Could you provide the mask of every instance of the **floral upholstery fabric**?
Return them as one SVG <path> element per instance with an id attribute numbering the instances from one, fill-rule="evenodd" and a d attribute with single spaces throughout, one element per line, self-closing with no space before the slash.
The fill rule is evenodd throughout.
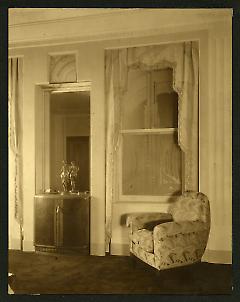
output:
<path id="1" fill-rule="evenodd" d="M 159 270 L 166 269 L 179 266 L 186 265 L 200 261 L 205 250 L 207 244 L 210 227 L 210 211 L 209 202 L 206 196 L 202 193 L 189 191 L 191 192 L 184 192 L 175 203 L 170 206 L 169 213 L 151 213 L 130 215 L 127 222 L 130 229 L 130 252 L 145 262 Z M 148 218 L 153 219 L 155 222 L 159 220 L 159 224 L 153 226 L 153 231 L 144 228 Z M 189 211 L 189 220 L 188 218 Z"/>
<path id="2" fill-rule="evenodd" d="M 131 252 L 135 255 L 137 255 L 138 258 L 150 265 L 154 267 L 155 267 L 155 255 L 152 253 L 148 252 L 143 249 L 138 245 L 136 244 L 135 246 L 134 244 Z"/>
<path id="3" fill-rule="evenodd" d="M 207 196 L 200 192 L 188 191 L 186 191 L 181 195 L 175 203 L 171 204 L 170 208 L 169 209 L 169 213 L 171 213 L 174 221 L 183 221 L 187 220 L 190 221 L 195 221 L 197 220 L 202 221 L 208 224 L 210 224 L 210 213 L 209 202 Z"/>
<path id="4" fill-rule="evenodd" d="M 162 224 L 159 225 L 154 228 L 154 235 L 158 237 L 159 239 L 161 238 L 178 235 L 180 233 L 186 233 L 184 234 L 195 232 L 195 233 L 202 230 L 206 228 L 206 225 L 201 221 L 185 221 L 177 222 L 173 221 L 175 222 L 170 222 Z"/>
<path id="5" fill-rule="evenodd" d="M 205 250 L 208 237 L 209 230 L 205 227 L 204 223 L 197 221 L 183 221 L 181 222 L 172 222 L 157 226 L 154 230 L 153 234 L 154 240 L 154 252 L 158 260 L 156 263 L 158 269 L 162 269 L 174 266 L 180 266 L 183 264 L 188 264 L 196 262 L 200 260 Z"/>
<path id="6" fill-rule="evenodd" d="M 135 231 L 132 236 L 132 239 L 133 243 L 138 244 L 144 251 L 153 253 L 153 232 L 145 229 L 143 229 L 141 230 Z"/>

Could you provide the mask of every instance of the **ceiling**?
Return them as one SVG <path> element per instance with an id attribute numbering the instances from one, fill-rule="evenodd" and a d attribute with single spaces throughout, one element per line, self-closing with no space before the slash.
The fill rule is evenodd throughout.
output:
<path id="1" fill-rule="evenodd" d="M 115 14 L 133 11 L 148 11 L 150 12 L 157 11 L 161 14 L 167 15 L 170 13 L 179 14 L 185 14 L 189 15 L 195 14 L 204 18 L 210 17 L 214 17 L 219 14 L 222 16 L 226 15 L 229 9 L 181 9 L 173 8 L 169 9 L 161 8 L 162 9 L 154 8 L 153 9 L 147 8 L 10 8 L 9 11 L 9 19 L 8 17 L 9 26 L 13 25 L 22 24 L 41 22 L 52 21 L 59 19 L 67 19 L 83 17 L 96 16 L 104 15 L 109 14 Z"/>
<path id="2" fill-rule="evenodd" d="M 118 9 L 108 8 L 9 8 L 9 26 L 14 25 L 30 23 L 43 22 L 60 19 L 64 19 L 84 17 L 92 16 L 97 15 L 102 15 L 112 13 L 118 13 L 121 9 L 121 11 L 128 10 L 132 9 L 122 9 L 116 8 Z"/>

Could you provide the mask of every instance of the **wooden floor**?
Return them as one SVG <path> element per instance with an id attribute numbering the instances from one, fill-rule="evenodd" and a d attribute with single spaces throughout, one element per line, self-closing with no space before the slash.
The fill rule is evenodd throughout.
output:
<path id="1" fill-rule="evenodd" d="M 107 256 L 103 257 L 93 256 L 41 254 L 31 253 L 16 251 L 9 251 L 9 271 L 15 274 L 15 278 L 11 285 L 12 288 L 16 294 L 106 294 L 110 293 L 115 294 L 196 294 L 200 295 L 217 294 L 231 294 L 232 280 L 232 271 L 230 265 L 225 265 L 202 263 L 196 265 L 175 269 L 162 271 L 158 274 L 147 265 L 138 264 L 134 267 L 127 256 Z"/>

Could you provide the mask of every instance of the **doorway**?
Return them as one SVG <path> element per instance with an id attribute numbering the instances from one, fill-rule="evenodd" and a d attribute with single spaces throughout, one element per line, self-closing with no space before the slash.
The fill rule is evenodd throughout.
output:
<path id="1" fill-rule="evenodd" d="M 35 194 L 42 194 L 46 189 L 51 188 L 62 191 L 62 185 L 60 175 L 62 160 L 68 160 L 67 155 L 67 137 L 88 137 L 89 143 L 89 189 L 91 198 L 90 213 L 90 253 L 93 255 L 105 256 L 105 125 L 102 118 L 105 113 L 104 98 L 99 97 L 97 90 L 93 93 L 91 91 L 91 82 L 87 81 L 83 81 L 79 83 L 53 84 L 44 84 L 36 85 L 35 114 Z M 73 95 L 77 96 L 76 101 L 71 100 Z M 77 109 L 77 104 L 81 104 L 80 109 Z M 79 175 L 81 176 L 81 172 L 79 169 Z M 52 118 L 55 114 L 55 119 Z"/>
<path id="2" fill-rule="evenodd" d="M 63 161 L 69 161 L 68 163 L 75 160 L 70 158 L 74 155 L 68 152 L 79 153 L 76 151 L 67 151 L 69 147 L 67 142 L 69 139 L 76 142 L 71 142 L 70 145 L 75 145 L 78 138 L 86 142 L 76 148 L 81 148 L 78 162 L 82 165 L 79 159 L 86 161 L 83 174 L 86 174 L 86 179 L 78 181 L 81 188 L 77 189 L 87 188 L 86 190 L 91 191 L 90 187 L 91 185 L 90 179 L 92 174 L 90 161 L 91 145 L 90 135 L 91 129 L 90 98 L 91 82 L 82 82 L 84 83 L 57 84 L 37 85 L 36 90 L 35 133 L 36 137 L 35 146 L 35 194 L 40 194 L 45 192 L 48 188 L 61 192 L 63 188 L 60 175 Z M 79 178 L 82 173 L 79 169 Z M 81 151 L 84 154 L 81 157 Z M 74 157 L 78 156 L 75 153 Z"/>
<path id="3" fill-rule="evenodd" d="M 90 175 L 90 158 L 89 154 L 90 150 L 90 144 L 89 140 L 90 130 L 90 94 L 88 90 L 84 92 L 73 92 L 51 93 L 50 98 L 50 186 L 55 190 L 62 191 L 62 185 L 60 177 L 60 172 L 64 160 L 69 166 L 73 160 L 79 169 L 76 182 L 76 190 L 80 192 L 89 191 L 90 187 L 89 181 Z"/>

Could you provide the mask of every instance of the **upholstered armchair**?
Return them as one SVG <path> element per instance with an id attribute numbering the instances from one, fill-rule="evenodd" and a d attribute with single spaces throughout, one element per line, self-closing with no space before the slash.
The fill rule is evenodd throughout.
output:
<path id="1" fill-rule="evenodd" d="M 130 254 L 135 256 L 158 270 L 162 270 L 180 266 L 188 265 L 193 263 L 200 262 L 206 247 L 210 229 L 210 211 L 209 202 L 207 196 L 200 192 L 186 191 L 173 203 L 169 207 L 168 213 L 142 213 L 129 215 L 127 219 L 127 225 L 130 230 Z"/>

